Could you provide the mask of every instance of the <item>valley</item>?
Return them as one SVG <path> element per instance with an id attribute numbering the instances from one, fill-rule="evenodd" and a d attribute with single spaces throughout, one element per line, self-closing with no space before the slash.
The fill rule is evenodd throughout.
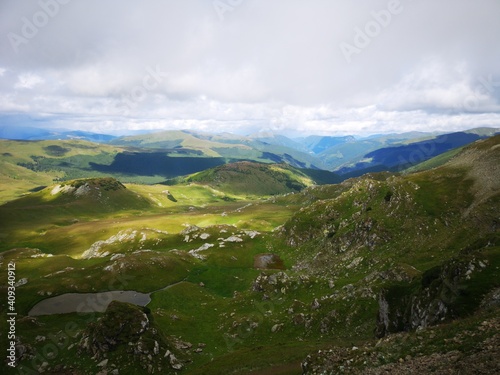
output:
<path id="1" fill-rule="evenodd" d="M 123 171 L 112 167 L 117 155 L 147 152 L 115 144 L 100 145 L 82 141 L 3 142 L 0 219 L 0 249 L 2 268 L 16 264 L 16 369 L 7 367 L 4 373 L 107 374 L 167 373 L 198 374 L 259 374 L 382 373 L 412 373 L 448 368 L 459 371 L 467 361 L 480 359 L 476 369 L 492 373 L 498 369 L 500 261 L 499 224 L 500 135 L 479 140 L 414 168 L 414 172 L 379 172 L 342 180 L 333 173 L 281 163 L 225 160 L 219 165 L 198 164 L 199 170 L 187 176 Z M 77 295 L 76 310 L 47 314 L 29 313 L 39 302 L 68 294 Z M 127 299 L 134 303 L 113 301 L 113 294 L 124 291 L 148 297 L 151 301 Z M 7 311 L 7 287 L 2 287 L 1 311 Z M 193 153 L 182 148 L 173 151 L 182 164 L 183 153 Z M 107 170 L 92 169 L 96 164 L 109 166 Z M 5 318 L 0 323 L 3 333 L 8 329 Z M 8 346 L 6 334 L 1 336 L 2 344 Z"/>
<path id="2" fill-rule="evenodd" d="M 500 1 L 257 1 L 230 0 L 138 1 L 0 0 L 0 251 L 0 375 L 500 375 L 500 48 Z"/>

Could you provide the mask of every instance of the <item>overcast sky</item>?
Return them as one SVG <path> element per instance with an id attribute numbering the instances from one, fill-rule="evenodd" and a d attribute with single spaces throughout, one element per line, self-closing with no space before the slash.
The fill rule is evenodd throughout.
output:
<path id="1" fill-rule="evenodd" d="M 208 0 L 42 0 L 38 1 L 0 0 L 0 126 L 24 119 L 23 123 L 108 133 L 120 133 L 142 129 L 194 129 L 213 132 L 251 133 L 257 131 L 273 131 L 291 135 L 306 134 L 365 134 L 410 131 L 451 131 L 483 126 L 500 127 L 500 0 L 494 0 Z"/>

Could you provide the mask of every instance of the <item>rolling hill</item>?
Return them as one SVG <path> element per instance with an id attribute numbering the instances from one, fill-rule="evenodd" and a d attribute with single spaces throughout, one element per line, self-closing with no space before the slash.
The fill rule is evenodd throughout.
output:
<path id="1" fill-rule="evenodd" d="M 167 182 L 167 184 L 185 184 L 194 183 L 211 186 L 216 189 L 233 194 L 246 194 L 260 196 L 276 195 L 281 194 L 300 191 L 306 187 L 312 185 L 338 182 L 341 180 L 334 174 L 327 171 L 300 169 L 295 168 L 285 163 L 279 164 L 267 164 L 251 162 L 237 162 L 223 165 L 187 176 L 172 180 Z"/>
<path id="2" fill-rule="evenodd" d="M 24 223 L 28 225 L 36 222 L 53 221 L 67 225 L 83 219 L 87 220 L 100 218 L 119 211 L 138 211 L 152 208 L 152 202 L 126 188 L 123 184 L 113 178 L 96 178 L 72 180 L 62 182 L 42 189 L 15 200 L 10 201 L 0 206 L 0 211 L 2 215 L 1 221 L 4 228 L 13 226 L 22 227 Z"/>
<path id="3" fill-rule="evenodd" d="M 63 141 L 24 141 L 0 140 L 0 202 L 4 202 L 52 184 L 56 181 L 68 179 L 99 176 L 101 174 L 92 172 L 89 162 L 110 163 L 116 155 L 123 150 L 117 147 L 77 140 Z"/>
<path id="4" fill-rule="evenodd" d="M 244 145 L 234 146 L 226 144 L 200 140 L 188 134 L 181 133 L 189 139 L 177 148 L 176 141 L 162 143 L 163 146 L 173 146 L 168 149 L 137 148 L 137 144 L 132 142 L 133 146 L 126 147 L 102 144 L 76 140 L 15 141 L 11 140 L 0 140 L 0 166 L 0 201 L 6 201 L 51 185 L 55 182 L 81 178 L 102 177 L 112 176 L 123 182 L 140 183 L 159 183 L 167 179 L 201 171 L 231 162 L 238 161 L 238 154 L 243 160 L 248 157 L 269 163 L 286 162 L 302 166 L 308 164 L 297 161 L 289 154 L 280 155 L 260 151 Z M 242 151 L 230 152 L 235 159 L 218 156 L 222 144 L 225 150 L 232 148 Z M 315 174 L 327 178 L 328 173 L 317 170 Z M 199 145 L 217 146 L 214 150 Z"/>
<path id="5" fill-rule="evenodd" d="M 233 137 L 228 135 L 210 136 L 179 131 L 159 133 L 114 139 L 110 144 L 95 143 L 81 140 L 42 140 L 38 141 L 0 140 L 0 166 L 0 202 L 9 200 L 50 185 L 55 182 L 81 178 L 102 177 L 112 176 L 123 182 L 136 183 L 158 183 L 167 179 L 198 172 L 221 165 L 242 160 L 256 161 L 266 163 L 287 163 L 298 168 L 310 169 L 319 181 L 326 183 L 337 182 L 331 175 L 317 168 L 318 161 L 309 155 L 283 145 L 273 145 L 250 138 Z"/>

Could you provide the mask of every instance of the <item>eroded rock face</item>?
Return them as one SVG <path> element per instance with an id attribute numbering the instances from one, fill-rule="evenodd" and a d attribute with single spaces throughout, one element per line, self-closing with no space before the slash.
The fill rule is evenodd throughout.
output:
<path id="1" fill-rule="evenodd" d="M 495 288 L 487 294 L 484 298 L 481 303 L 481 307 L 485 308 L 498 307 L 500 306 L 500 288 Z"/>
<path id="2" fill-rule="evenodd" d="M 414 330 L 423 328 L 465 315 L 477 309 L 480 304 L 479 296 L 472 295 L 468 290 L 468 283 L 474 273 L 479 273 L 488 266 L 480 260 L 472 259 L 453 260 L 428 270 L 421 276 L 419 288 L 411 284 L 405 286 L 395 285 L 381 291 L 378 298 L 379 308 L 375 333 L 377 337 L 382 337 L 389 333 Z M 489 291 L 484 289 L 484 293 Z"/>
<path id="3" fill-rule="evenodd" d="M 84 334 L 79 346 L 84 350 L 89 352 L 94 356 L 100 358 L 106 353 L 115 349 L 118 345 L 131 343 L 138 343 L 142 335 L 149 327 L 149 319 L 142 309 L 134 305 L 112 301 L 108 307 L 103 317 L 95 323 L 90 324 Z"/>
<path id="4" fill-rule="evenodd" d="M 183 368 L 183 363 L 172 351 L 178 352 L 167 344 L 159 334 L 157 329 L 152 326 L 147 313 L 147 309 L 131 304 L 114 301 L 111 302 L 103 316 L 96 323 L 91 323 L 83 333 L 79 343 L 79 351 L 91 355 L 102 368 L 106 367 L 111 353 L 124 348 L 126 353 L 122 361 L 131 361 L 135 363 L 139 363 L 146 373 L 151 373 L 163 370 L 164 374 L 167 367 L 176 372 Z M 169 353 L 163 357 L 162 353 Z"/>
<path id="5" fill-rule="evenodd" d="M 416 375 L 432 373 L 437 374 L 497 374 L 500 370 L 500 364 L 498 360 L 500 353 L 500 319 L 496 317 L 478 319 L 473 329 L 465 330 L 454 336 L 447 336 L 447 328 L 434 327 L 421 330 L 417 335 L 410 335 L 406 333 L 393 334 L 374 342 L 366 343 L 360 347 L 333 347 L 328 350 L 321 350 L 307 356 L 302 363 L 303 374 L 311 375 L 330 374 L 358 374 L 363 375 L 374 374 Z M 434 344 L 441 337 L 442 348 L 439 352 L 423 353 L 424 349 Z M 473 340 L 475 344 L 473 350 L 457 350 L 456 347 Z M 443 335 L 448 338 L 443 339 Z"/>
<path id="6" fill-rule="evenodd" d="M 288 275 L 285 272 L 281 271 L 277 273 L 269 275 L 262 273 L 256 278 L 252 286 L 252 290 L 257 292 L 272 293 L 284 293 L 290 287 L 291 281 Z"/>

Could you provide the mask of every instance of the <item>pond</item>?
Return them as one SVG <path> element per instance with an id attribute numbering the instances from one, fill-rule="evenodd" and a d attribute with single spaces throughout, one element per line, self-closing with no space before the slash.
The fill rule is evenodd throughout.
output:
<path id="1" fill-rule="evenodd" d="M 96 293 L 69 293 L 63 294 L 43 300 L 38 303 L 29 311 L 28 316 L 49 315 L 71 313 L 79 313 L 104 312 L 108 306 L 112 301 L 126 302 L 141 306 L 146 306 L 151 300 L 151 294 L 168 289 L 187 281 L 184 279 L 149 293 L 142 293 L 134 291 L 111 291 Z"/>
<path id="2" fill-rule="evenodd" d="M 126 302 L 141 306 L 145 306 L 151 301 L 150 294 L 141 293 L 134 291 L 109 291 L 98 293 L 68 293 L 43 300 L 36 304 L 28 313 L 29 316 L 48 315 L 70 313 L 79 312 L 77 313 L 100 312 L 104 312 L 108 306 L 112 301 Z"/>

